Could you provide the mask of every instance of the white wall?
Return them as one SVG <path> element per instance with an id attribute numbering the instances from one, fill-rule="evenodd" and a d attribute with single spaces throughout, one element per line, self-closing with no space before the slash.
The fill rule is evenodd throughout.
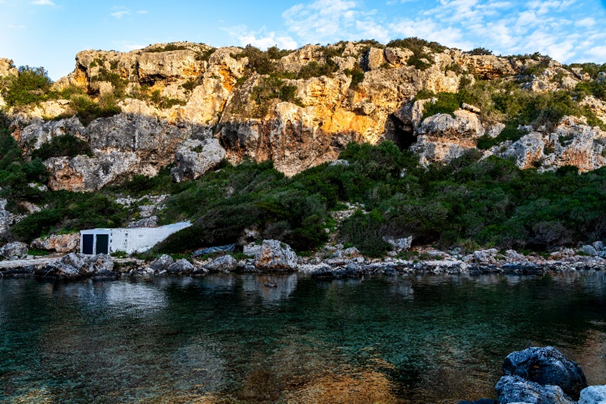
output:
<path id="1" fill-rule="evenodd" d="M 130 254 L 138 252 L 144 252 L 150 249 L 160 242 L 164 240 L 172 234 L 192 225 L 188 222 L 183 222 L 166 226 L 155 228 L 127 228 L 105 229 L 98 229 L 81 231 L 81 238 L 83 234 L 106 234 L 110 233 L 110 253 L 114 253 L 120 251 Z"/>

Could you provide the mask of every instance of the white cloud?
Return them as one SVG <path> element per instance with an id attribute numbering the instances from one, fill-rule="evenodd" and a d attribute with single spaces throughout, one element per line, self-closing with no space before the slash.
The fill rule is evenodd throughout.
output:
<path id="1" fill-rule="evenodd" d="M 148 14 L 148 10 L 140 10 L 136 12 L 138 13 L 136 14 Z"/>
<path id="2" fill-rule="evenodd" d="M 118 19 L 120 19 L 126 15 L 129 15 L 130 13 L 130 11 L 122 10 L 123 11 L 119 11 L 109 14 L 112 16 Z"/>
<path id="3" fill-rule="evenodd" d="M 591 27 L 595 25 L 596 23 L 595 19 L 591 17 L 587 17 L 589 18 L 585 18 L 576 22 L 575 21 L 575 26 L 580 27 Z"/>
<path id="4" fill-rule="evenodd" d="M 31 3 L 32 4 L 36 5 L 49 6 L 54 6 L 55 4 L 55 3 L 49 0 L 36 0 Z"/>
<path id="5" fill-rule="evenodd" d="M 326 39 L 330 40 L 350 29 L 355 23 L 355 19 L 358 14 L 356 10 L 357 5 L 356 1 L 334 0 L 317 0 L 309 4 L 299 4 L 292 7 L 285 11 L 282 15 L 289 30 L 307 42 L 319 42 Z"/>
<path id="6" fill-rule="evenodd" d="M 266 49 L 273 46 L 277 46 L 282 49 L 295 49 L 298 45 L 294 39 L 288 35 L 274 32 L 268 32 L 264 29 L 257 31 L 249 31 L 246 26 L 237 26 L 231 28 L 225 29 L 229 34 L 231 36 L 237 40 L 241 46 L 251 45 L 262 49 Z"/>

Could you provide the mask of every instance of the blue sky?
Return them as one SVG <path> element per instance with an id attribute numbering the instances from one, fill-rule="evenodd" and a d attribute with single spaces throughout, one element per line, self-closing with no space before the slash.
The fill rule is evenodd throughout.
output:
<path id="1" fill-rule="evenodd" d="M 16 65 L 43 66 L 48 69 L 52 78 L 57 79 L 73 70 L 75 54 L 80 50 L 95 49 L 126 51 L 161 42 L 180 41 L 203 42 L 214 46 L 241 45 L 251 44 L 263 48 L 274 45 L 284 48 L 293 48 L 310 43 L 325 44 L 342 40 L 375 39 L 384 42 L 397 38 L 417 36 L 466 50 L 478 47 L 490 48 L 497 54 L 515 54 L 540 52 L 549 55 L 562 62 L 606 62 L 606 0 L 547 0 L 543 1 L 493 0 L 299 0 L 265 1 L 259 2 L 235 0 L 203 1 L 173 0 L 169 2 L 153 0 L 94 1 L 82 0 L 0 0 L 0 56 L 14 59 Z"/>

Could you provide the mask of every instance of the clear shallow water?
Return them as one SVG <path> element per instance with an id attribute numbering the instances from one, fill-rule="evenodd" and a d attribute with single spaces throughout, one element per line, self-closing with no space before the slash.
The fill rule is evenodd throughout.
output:
<path id="1" fill-rule="evenodd" d="M 606 384 L 606 273 L 572 274 L 538 278 L 493 276 L 471 278 L 458 276 L 384 277 L 365 280 L 322 282 L 299 276 L 210 276 L 200 279 L 183 278 L 106 282 L 59 283 L 5 279 L 0 281 L 0 402 L 188 402 L 201 397 L 247 402 L 304 402 L 331 395 L 328 390 L 361 387 L 366 391 L 383 391 L 387 401 L 414 402 L 445 402 L 494 396 L 493 387 L 500 375 L 500 366 L 507 353 L 534 345 L 554 345 L 583 367 L 591 384 Z M 262 285 L 270 279 L 280 285 L 274 290 Z M 353 393 L 363 403 L 362 394 Z"/>

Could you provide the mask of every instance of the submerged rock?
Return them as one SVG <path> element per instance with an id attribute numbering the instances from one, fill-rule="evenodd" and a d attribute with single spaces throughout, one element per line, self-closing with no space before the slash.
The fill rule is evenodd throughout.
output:
<path id="1" fill-rule="evenodd" d="M 587 387 L 587 381 L 581 368 L 574 362 L 567 360 L 558 350 L 553 347 L 533 347 L 522 351 L 514 352 L 507 356 L 503 365 L 503 371 L 505 376 L 519 376 L 526 380 L 538 383 L 541 385 L 553 385 L 561 387 L 566 394 L 574 398 L 578 398 L 581 390 Z"/>

